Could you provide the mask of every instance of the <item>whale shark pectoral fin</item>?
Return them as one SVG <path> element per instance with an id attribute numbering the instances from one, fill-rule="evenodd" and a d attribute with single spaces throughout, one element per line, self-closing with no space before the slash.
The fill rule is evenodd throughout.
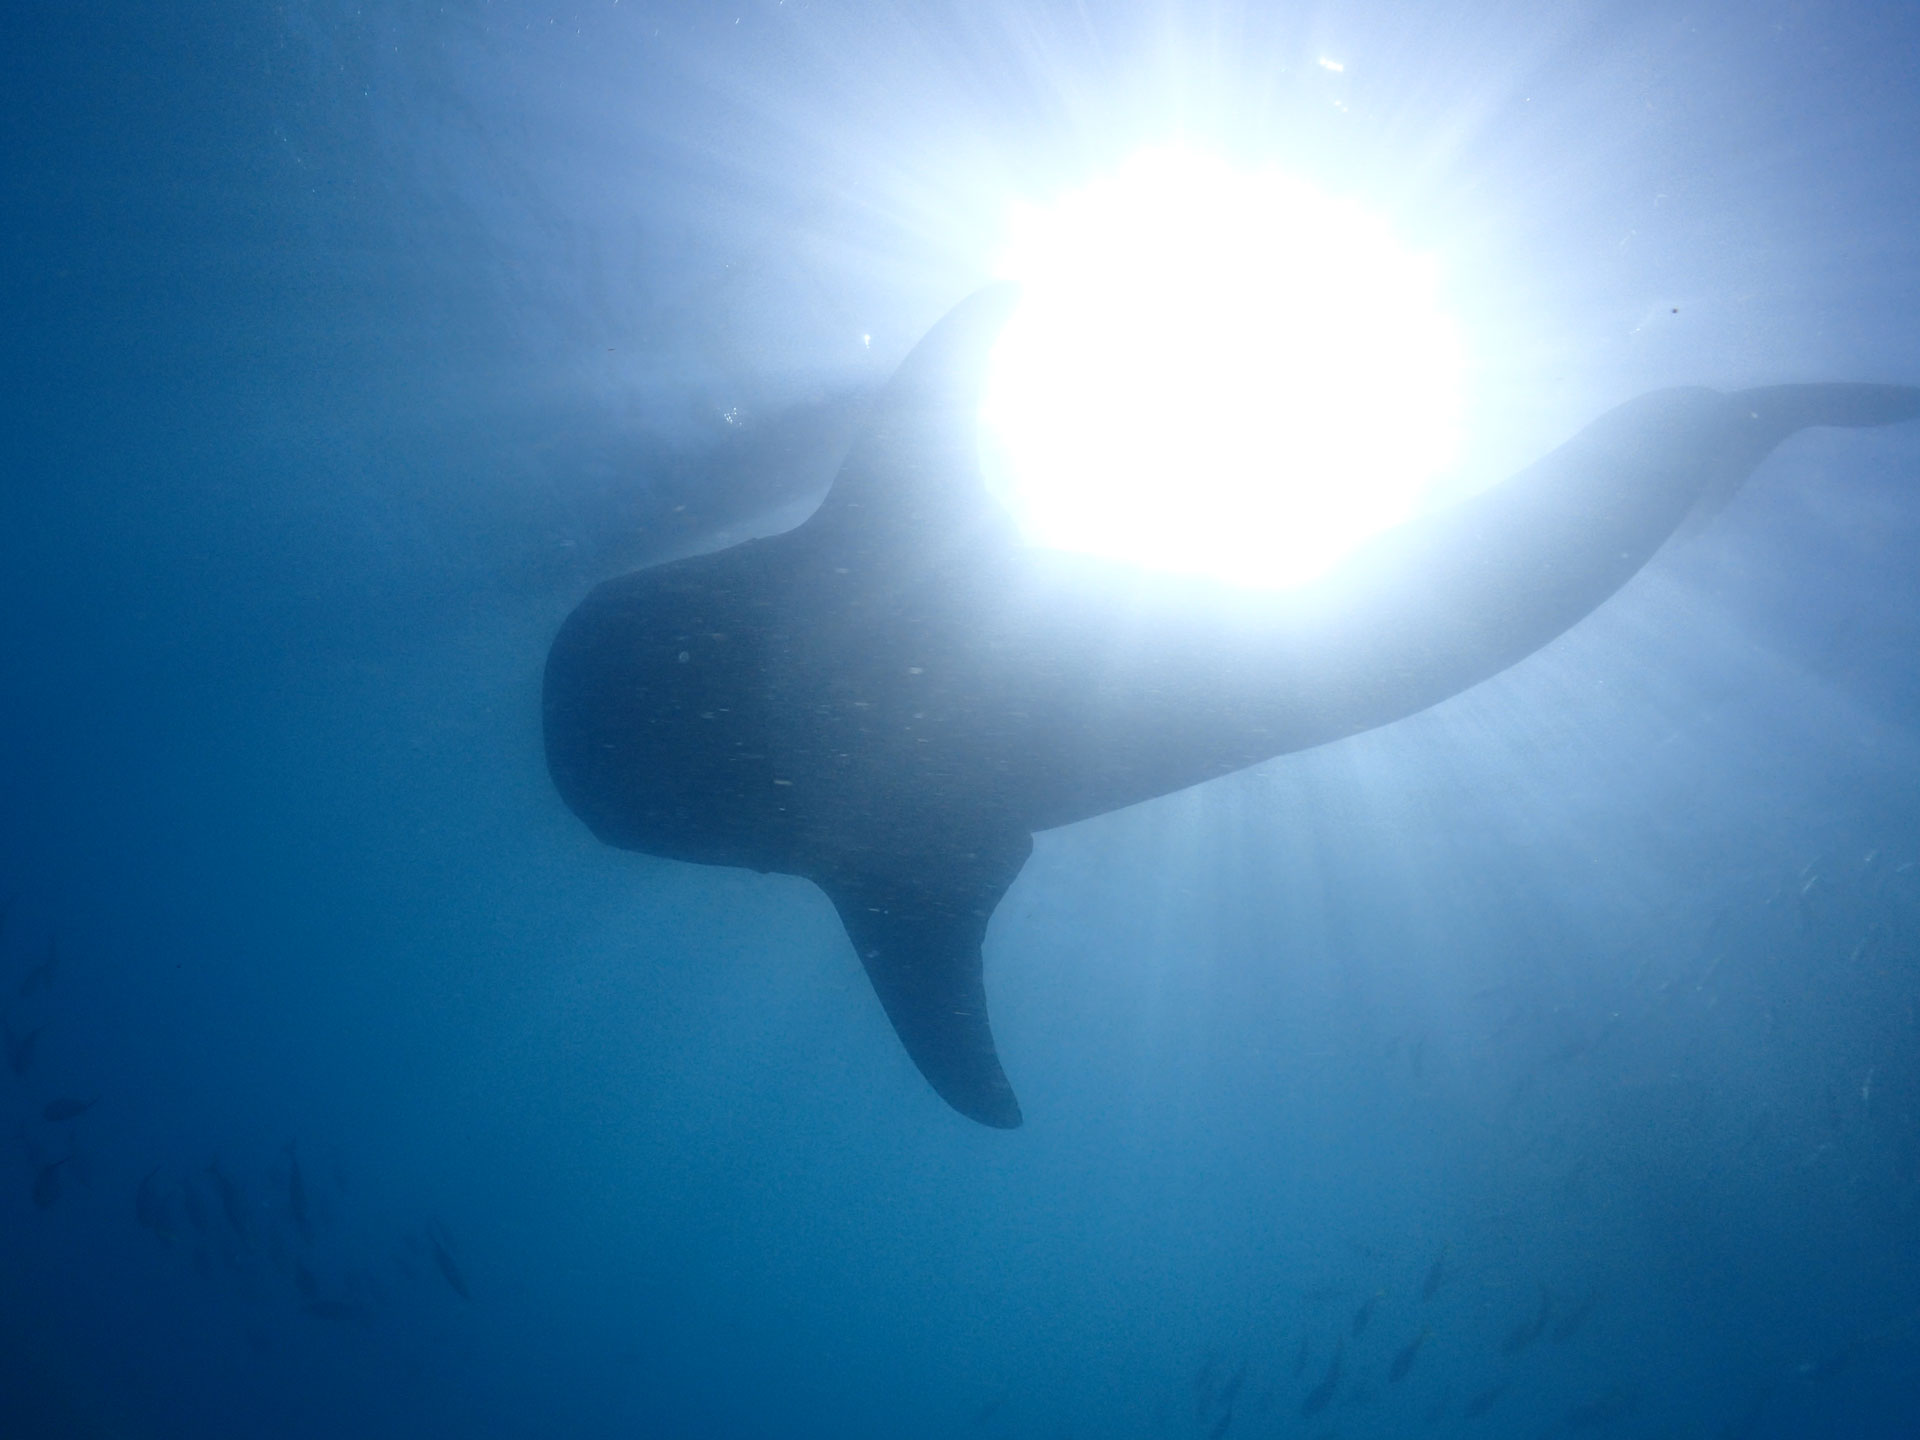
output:
<path id="1" fill-rule="evenodd" d="M 989 1024 L 983 983 L 981 946 L 991 913 L 1031 851 L 1031 837 L 1023 833 L 969 852 L 934 856 L 920 874 L 902 878 L 899 862 L 890 863 L 886 875 L 845 870 L 817 880 L 833 902 L 885 1010 L 907 1052 L 936 1092 L 961 1114 L 988 1126 L 1013 1129 L 1023 1123 L 1020 1107 L 1000 1064 Z"/>

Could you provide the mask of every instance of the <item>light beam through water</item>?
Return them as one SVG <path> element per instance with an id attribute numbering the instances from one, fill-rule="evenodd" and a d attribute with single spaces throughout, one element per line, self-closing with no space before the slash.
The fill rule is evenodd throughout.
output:
<path id="1" fill-rule="evenodd" d="M 1018 210 L 1000 273 L 1023 283 L 1023 298 L 995 353 L 981 420 L 989 473 L 1031 542 L 1267 587 L 1294 586 L 1321 574 L 1362 539 L 1411 515 L 1424 487 L 1450 464 L 1457 449 L 1464 355 L 1455 327 L 1442 308 L 1435 261 L 1406 251 L 1380 219 L 1272 169 L 1241 171 L 1212 156 L 1168 147 L 1145 152 L 1050 207 Z"/>

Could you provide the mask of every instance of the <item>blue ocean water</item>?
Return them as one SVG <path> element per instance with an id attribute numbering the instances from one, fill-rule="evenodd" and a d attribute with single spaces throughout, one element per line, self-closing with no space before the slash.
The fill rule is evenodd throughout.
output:
<path id="1" fill-rule="evenodd" d="M 1176 132 L 1361 198 L 1442 260 L 1475 355 L 1466 472 L 1508 474 L 1624 398 L 1665 385 L 1920 378 L 1920 10 L 1862 3 L 1500 4 L 503 4 L 11 5 L 0 18 L 4 414 L 0 438 L 0 1377 L 0 1436 L 1308 1437 L 1896 1437 L 1920 1426 L 1920 426 L 1796 436 L 1715 521 L 1544 653 L 1406 722 L 1040 837 L 985 949 L 997 1039 L 1028 1119 L 1016 1133 L 974 1127 L 932 1096 L 890 1033 L 829 903 L 803 880 L 678 865 L 600 847 L 553 794 L 540 752 L 540 665 L 560 620 L 594 582 L 667 555 L 793 522 L 828 483 L 867 396 L 930 323 L 988 275 L 1007 198 L 1041 198 Z"/>

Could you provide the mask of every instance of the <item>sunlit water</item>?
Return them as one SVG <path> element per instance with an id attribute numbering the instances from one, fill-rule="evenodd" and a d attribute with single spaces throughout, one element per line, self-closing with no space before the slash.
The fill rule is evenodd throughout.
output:
<path id="1" fill-rule="evenodd" d="M 1456 457 L 1464 357 L 1457 324 L 1442 306 L 1434 258 L 1407 253 L 1379 219 L 1275 170 L 1241 172 L 1213 154 L 1165 146 L 1144 151 L 1048 205 L 1016 208 L 999 273 L 1023 286 L 1019 305 L 994 351 L 983 409 L 983 447 L 991 479 L 1017 517 L 1025 540 L 1258 587 L 1288 587 L 1317 578 L 1366 538 L 1411 517 L 1427 485 Z"/>
<path id="2" fill-rule="evenodd" d="M 0 496 L 0 1019 L 0 1435 L 144 1436 L 1511 1437 L 1903 1437 L 1915 1428 L 1920 1204 L 1920 675 L 1920 428 L 1798 436 L 1715 522 L 1547 652 L 1422 717 L 1039 839 L 985 947 L 996 1034 L 1029 1123 L 992 1133 L 948 1112 L 901 1055 L 827 901 L 803 881 L 660 862 L 599 847 L 555 798 L 540 759 L 539 670 L 556 625 L 593 582 L 652 560 L 793 523 L 825 487 L 870 395 L 924 329 L 1006 262 L 1017 217 L 1172 143 L 1352 206 L 1430 272 L 1461 342 L 1456 447 L 1429 500 L 1510 474 L 1619 400 L 1662 385 L 1919 378 L 1919 17 L 1900 7 L 1211 7 L 753 5 L 700 15 L 625 1 L 580 7 L 19 8 L 5 18 L 7 438 Z"/>

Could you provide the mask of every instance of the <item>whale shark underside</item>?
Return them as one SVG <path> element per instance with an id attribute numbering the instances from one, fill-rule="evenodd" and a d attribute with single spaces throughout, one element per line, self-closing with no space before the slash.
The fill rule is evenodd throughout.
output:
<path id="1" fill-rule="evenodd" d="M 999 285 L 966 299 L 929 333 L 894 373 L 819 510 L 793 531 L 615 578 L 595 588 L 562 625 L 545 666 L 544 719 L 548 767 L 560 795 L 603 842 L 677 860 L 804 875 L 829 895 L 899 1036 L 931 1086 L 964 1116 L 1004 1128 L 1022 1120 L 989 1031 L 980 954 L 989 918 L 1031 851 L 1031 835 L 1399 719 L 1461 692 L 1542 648 L 1622 586 L 1698 506 L 1727 496 L 1783 438 L 1806 426 L 1874 426 L 1920 416 L 1920 388 L 1849 384 L 1657 391 L 1618 407 L 1529 469 L 1465 502 L 1380 535 L 1311 586 L 1270 594 L 1022 544 L 980 477 L 975 427 L 986 357 L 1016 298 Z"/>

